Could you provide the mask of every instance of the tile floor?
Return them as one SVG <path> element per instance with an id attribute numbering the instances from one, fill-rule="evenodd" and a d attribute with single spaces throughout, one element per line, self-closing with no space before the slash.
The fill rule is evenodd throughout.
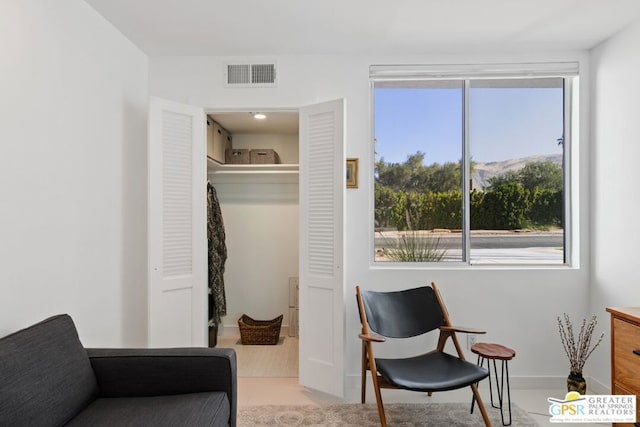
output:
<path id="1" fill-rule="evenodd" d="M 298 384 L 298 378 L 256 378 L 240 377 L 238 381 L 238 407 L 273 404 L 278 405 L 301 405 L 305 404 L 318 405 L 325 405 L 335 403 L 343 403 L 343 401 L 325 394 L 306 389 Z M 512 390 L 512 402 L 529 413 L 541 426 L 559 425 L 550 423 L 548 412 L 549 405 L 547 401 L 547 397 L 558 397 L 564 394 L 562 390 L 533 389 L 535 390 Z M 404 402 L 408 403 L 433 402 L 464 402 L 470 399 L 471 390 L 461 390 L 434 394 L 431 398 L 423 394 L 398 390 L 382 390 L 384 402 Z M 488 390 L 481 390 L 485 405 L 489 406 L 489 397 Z M 581 427 L 608 426 L 611 424 L 593 424 L 581 423 Z M 374 393 L 368 392 L 367 402 L 375 403 Z"/>

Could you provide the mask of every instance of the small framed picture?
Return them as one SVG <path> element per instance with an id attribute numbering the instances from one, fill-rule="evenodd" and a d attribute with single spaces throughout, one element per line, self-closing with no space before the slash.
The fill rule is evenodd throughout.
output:
<path id="1" fill-rule="evenodd" d="M 346 161 L 346 188 L 358 188 L 358 158 L 348 158 Z"/>

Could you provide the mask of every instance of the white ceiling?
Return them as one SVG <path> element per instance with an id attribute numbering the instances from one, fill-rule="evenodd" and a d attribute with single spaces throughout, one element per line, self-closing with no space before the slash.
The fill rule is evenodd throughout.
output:
<path id="1" fill-rule="evenodd" d="M 289 54 L 402 54 L 513 51 L 529 52 L 590 49 L 640 17 L 640 0 L 317 0 L 85 0 L 143 51 L 151 56 L 169 55 L 236 56 Z M 267 120 L 260 122 L 252 119 L 248 113 L 216 114 L 216 120 L 233 133 L 297 133 L 297 114 L 271 114 Z"/>
<path id="2" fill-rule="evenodd" d="M 209 115 L 224 128 L 232 134 L 298 134 L 298 112 L 264 112 L 266 118 L 262 120 L 256 120 L 251 112 L 226 112 L 224 113 L 210 113 Z"/>
<path id="3" fill-rule="evenodd" d="M 640 17 L 640 0 L 317 0 L 85 0 L 149 56 L 163 55 L 222 55 L 227 56 L 281 54 L 338 54 L 497 51 L 525 51 L 589 49 Z"/>

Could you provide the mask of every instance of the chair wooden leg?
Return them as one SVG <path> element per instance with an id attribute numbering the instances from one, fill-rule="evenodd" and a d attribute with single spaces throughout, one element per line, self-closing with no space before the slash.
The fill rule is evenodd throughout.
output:
<path id="1" fill-rule="evenodd" d="M 491 421 L 490 421 L 483 402 L 482 402 L 480 394 L 475 383 L 470 386 L 471 388 L 474 396 L 479 408 L 486 427 L 491 427 Z"/>
<path id="2" fill-rule="evenodd" d="M 377 404 L 381 427 L 387 427 L 386 417 L 382 400 L 381 393 L 380 389 L 378 385 L 377 374 L 372 375 L 374 384 L 374 389 L 376 397 Z"/>
<path id="3" fill-rule="evenodd" d="M 374 391 L 376 396 L 376 399 L 381 426 L 382 427 L 387 427 L 386 417 L 382 400 L 381 393 L 378 381 L 377 369 L 373 358 L 369 358 L 369 365 L 371 373 Z M 367 347 L 371 345 L 371 343 L 366 343 Z"/>
<path id="4" fill-rule="evenodd" d="M 361 368 L 362 372 L 361 373 L 362 377 L 361 382 L 361 402 L 363 405 L 366 401 L 366 374 L 367 370 L 366 366 L 367 364 L 366 345 L 364 341 L 362 343 L 362 357 Z"/>

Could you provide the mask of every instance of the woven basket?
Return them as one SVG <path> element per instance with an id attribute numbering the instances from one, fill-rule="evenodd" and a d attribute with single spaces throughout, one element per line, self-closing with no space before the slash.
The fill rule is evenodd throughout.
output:
<path id="1" fill-rule="evenodd" d="M 240 331 L 241 341 L 242 345 L 276 345 L 279 340 L 281 326 L 283 318 L 283 314 L 271 320 L 255 320 L 245 314 L 243 314 L 238 321 Z"/>

